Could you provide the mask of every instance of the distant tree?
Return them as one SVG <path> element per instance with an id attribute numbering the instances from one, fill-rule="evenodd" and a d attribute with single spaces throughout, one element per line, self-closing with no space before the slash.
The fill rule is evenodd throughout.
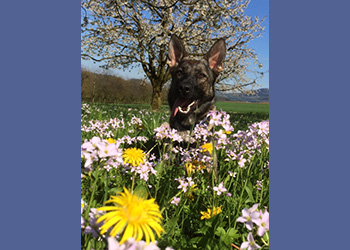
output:
<path id="1" fill-rule="evenodd" d="M 153 109 L 159 109 L 161 104 L 162 88 L 170 78 L 170 73 L 167 64 L 167 49 L 171 34 L 176 34 L 182 39 L 190 56 L 199 57 L 203 56 L 216 39 L 222 37 L 226 38 L 227 51 L 224 70 L 219 79 L 220 85 L 216 86 L 222 89 L 236 89 L 244 92 L 246 86 L 257 84 L 247 76 L 248 66 L 252 63 L 261 67 L 254 49 L 248 47 L 248 42 L 255 38 L 260 36 L 264 28 L 262 24 L 264 18 L 245 16 L 245 10 L 249 4 L 250 0 L 166 0 L 82 0 L 81 47 L 82 58 L 105 62 L 103 68 L 126 68 L 141 65 L 152 86 L 152 92 L 151 105 Z M 227 85 L 226 79 L 233 80 L 233 85 Z"/>

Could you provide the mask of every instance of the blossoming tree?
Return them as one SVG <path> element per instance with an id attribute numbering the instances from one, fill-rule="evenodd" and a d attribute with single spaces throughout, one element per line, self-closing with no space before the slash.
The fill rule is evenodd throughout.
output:
<path id="1" fill-rule="evenodd" d="M 219 79 L 217 88 L 221 90 L 235 89 L 241 91 L 245 91 L 248 85 L 254 86 L 257 82 L 246 75 L 249 70 L 255 71 L 261 65 L 254 50 L 248 47 L 248 42 L 255 38 L 260 36 L 264 28 L 261 23 L 265 20 L 258 17 L 250 17 L 245 14 L 245 10 L 251 0 L 210 0 L 206 1 L 156 0 L 82 0 L 81 47 L 81 54 L 83 59 L 90 59 L 97 61 L 104 62 L 103 68 L 131 68 L 141 65 L 145 75 L 151 83 L 153 90 L 151 104 L 153 109 L 159 109 L 161 104 L 161 90 L 171 77 L 167 63 L 167 48 L 171 34 L 176 34 L 183 40 L 189 55 L 198 58 L 204 55 L 215 39 L 223 37 L 226 39 L 227 51 L 225 62 L 225 69 Z M 225 80 L 230 79 L 230 84 Z M 254 66 L 248 68 L 250 64 Z"/>

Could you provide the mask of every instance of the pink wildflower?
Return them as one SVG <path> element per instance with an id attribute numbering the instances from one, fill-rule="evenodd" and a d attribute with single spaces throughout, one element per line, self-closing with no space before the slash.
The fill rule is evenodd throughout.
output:
<path id="1" fill-rule="evenodd" d="M 218 195 L 222 195 L 220 194 L 227 191 L 227 189 L 223 186 L 223 182 L 221 182 L 218 187 L 215 187 L 213 188 L 215 192 L 216 190 L 217 194 Z"/>

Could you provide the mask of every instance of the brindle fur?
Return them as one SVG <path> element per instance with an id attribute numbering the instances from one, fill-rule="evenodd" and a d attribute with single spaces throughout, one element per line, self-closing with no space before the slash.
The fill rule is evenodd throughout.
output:
<path id="1" fill-rule="evenodd" d="M 172 81 L 168 95 L 168 102 L 171 110 L 175 109 L 174 105 L 177 99 L 183 100 L 188 100 L 188 102 L 195 101 L 194 107 L 187 113 L 177 112 L 175 116 L 171 115 L 169 123 L 170 123 L 170 127 L 177 129 L 179 131 L 188 131 L 196 124 L 204 120 L 210 110 L 215 110 L 215 83 L 220 72 L 223 70 L 222 63 L 224 59 L 226 51 L 224 38 L 217 40 L 205 56 L 199 60 L 188 58 L 182 42 L 177 36 L 173 35 L 169 44 L 168 63 L 172 77 Z"/>

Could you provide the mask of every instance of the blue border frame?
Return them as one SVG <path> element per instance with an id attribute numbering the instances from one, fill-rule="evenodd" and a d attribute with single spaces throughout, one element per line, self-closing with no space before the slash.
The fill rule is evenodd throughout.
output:
<path id="1" fill-rule="evenodd" d="M 344 1 L 325 2 L 321 1 L 288 1 L 270 0 L 270 169 L 270 231 L 271 249 L 343 249 L 347 245 L 349 216 L 342 216 L 340 210 L 348 208 L 350 198 L 348 181 L 350 164 L 348 162 L 350 134 L 348 128 L 350 114 L 348 73 L 349 69 L 350 45 L 348 10 Z"/>
<path id="2" fill-rule="evenodd" d="M 34 1 L 20 1 L 3 2 L 0 10 L 1 32 L 1 72 L 0 76 L 1 136 L 1 179 L 0 183 L 2 224 L 1 234 L 2 238 L 1 249 L 48 249 L 52 250 L 73 249 L 80 249 L 80 210 L 79 206 L 80 188 L 80 2 L 67 0 L 52 2 L 42 0 Z"/>

